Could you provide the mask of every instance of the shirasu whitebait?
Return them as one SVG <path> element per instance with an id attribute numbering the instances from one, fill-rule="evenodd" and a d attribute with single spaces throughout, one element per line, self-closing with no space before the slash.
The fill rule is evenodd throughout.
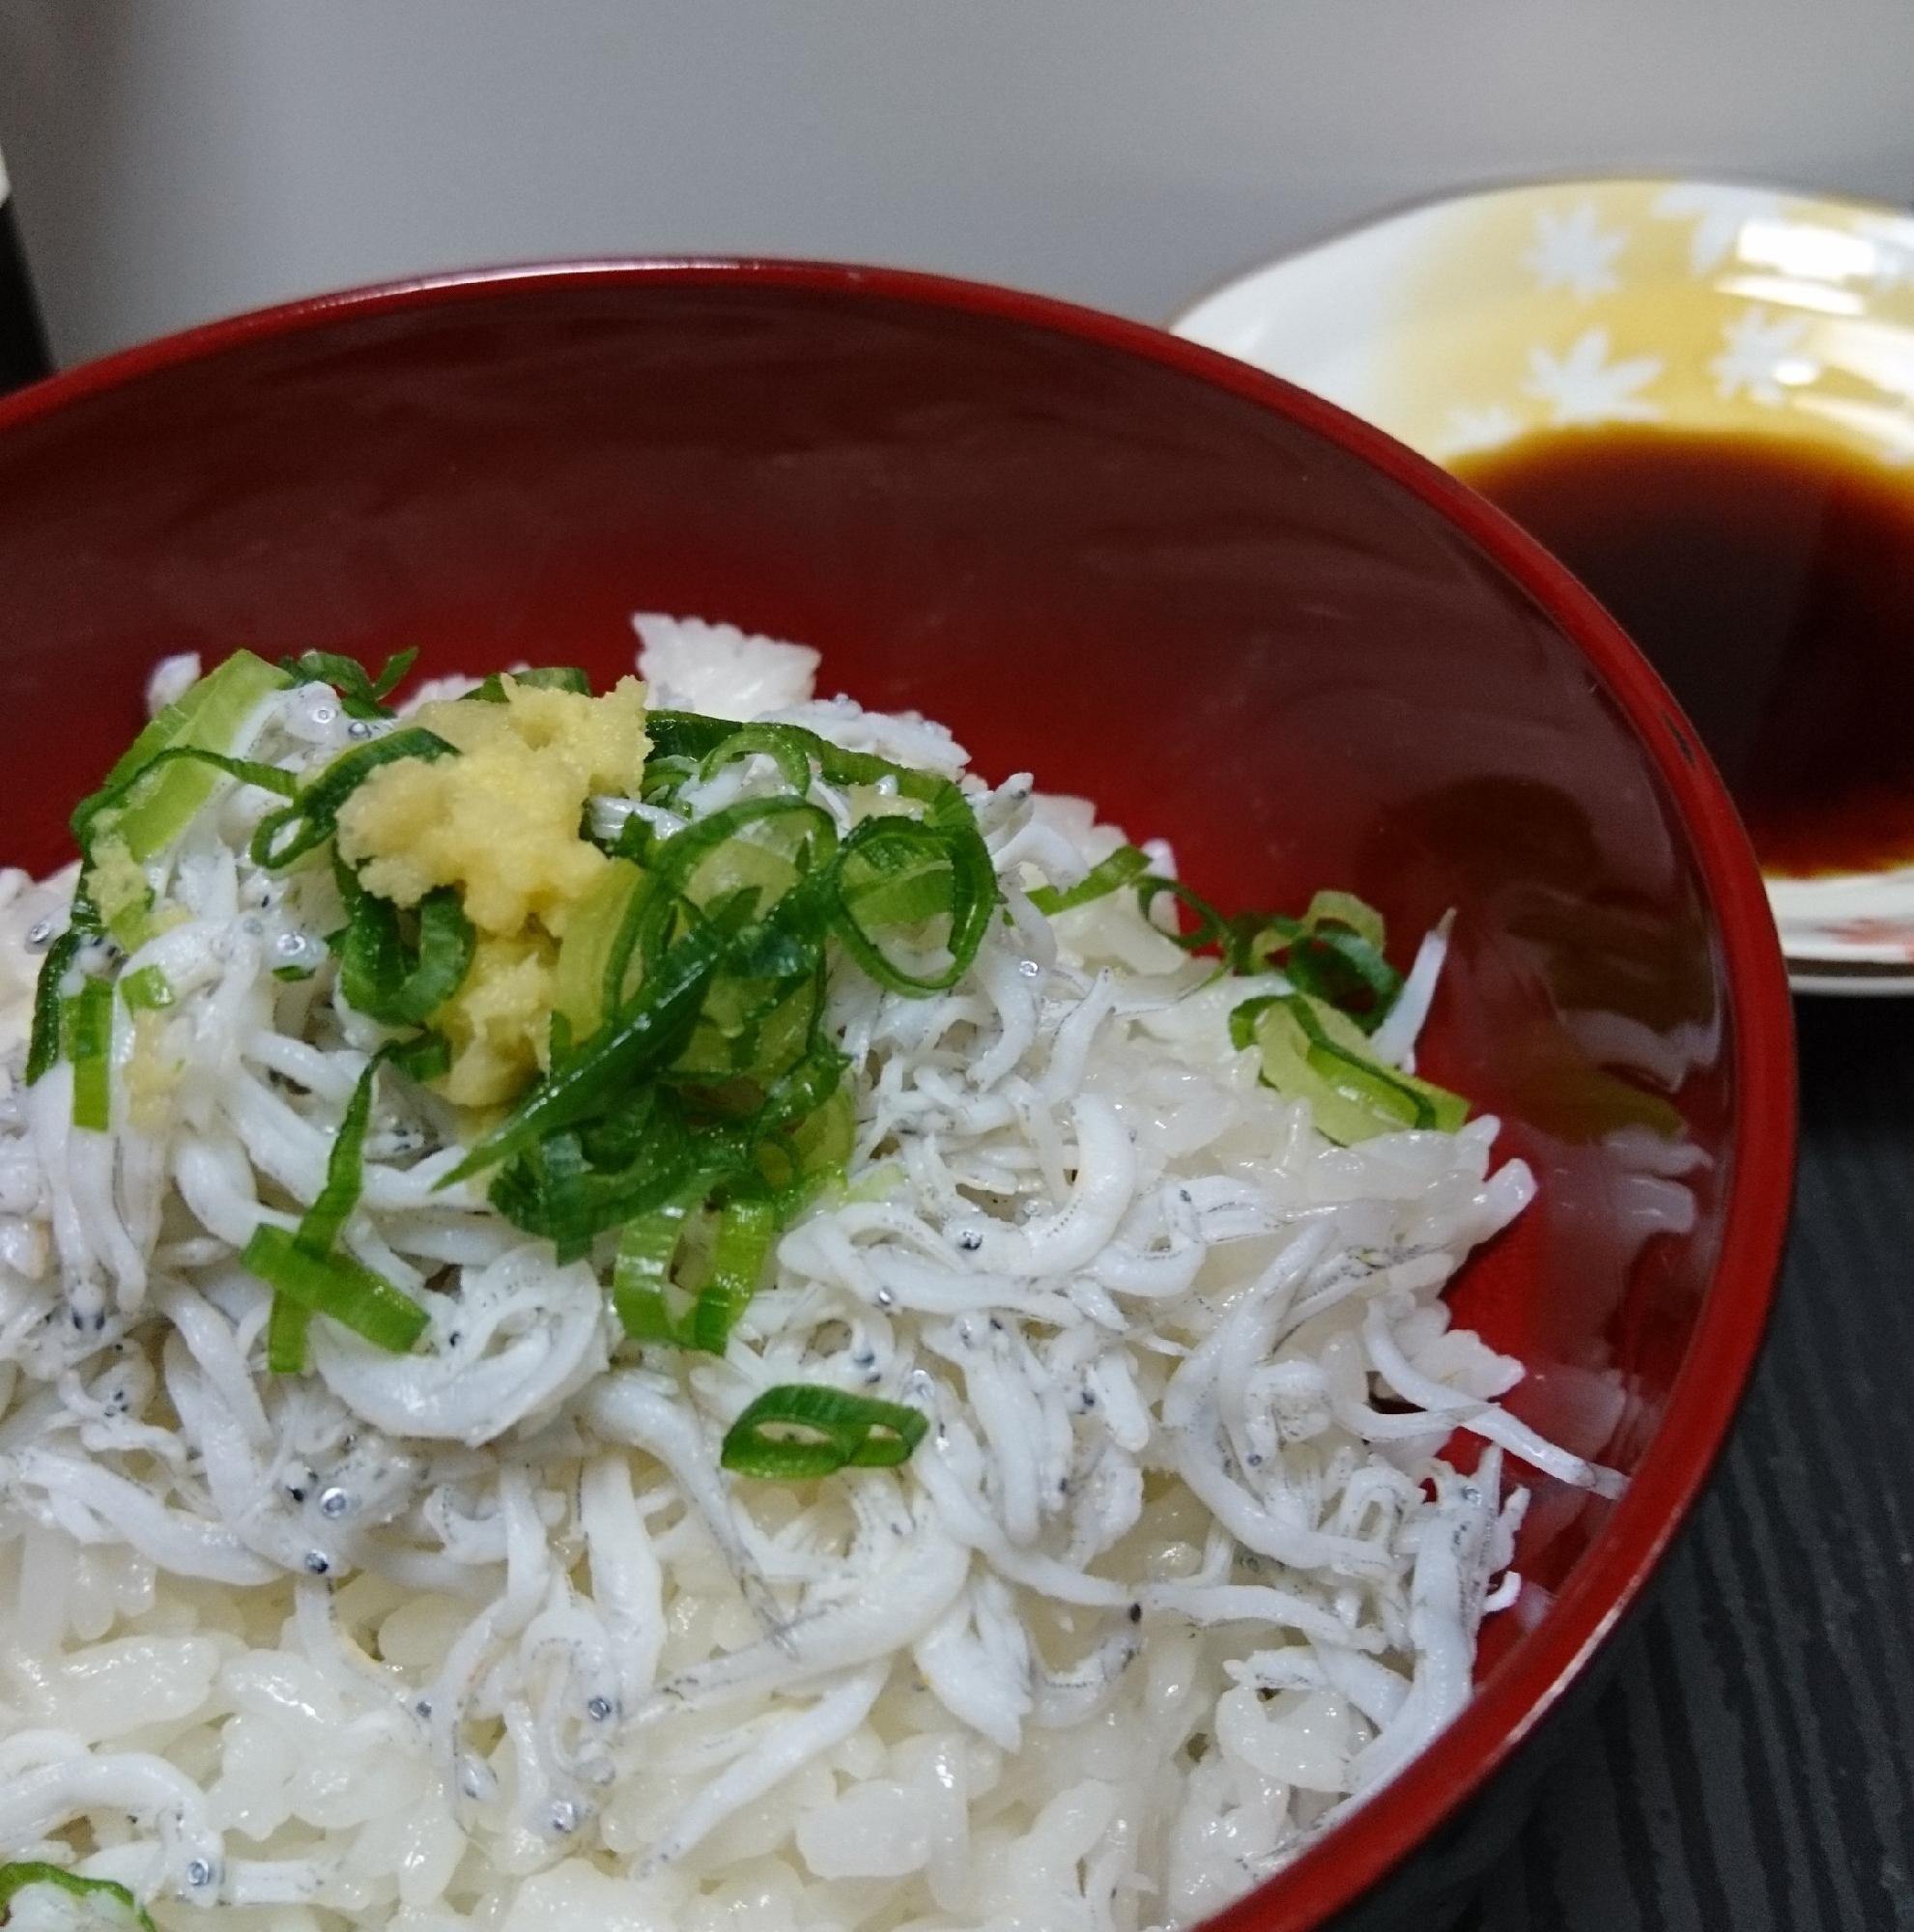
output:
<path id="1" fill-rule="evenodd" d="M 450 1111 L 402 1081 L 380 1085 L 344 1249 L 430 1308 L 417 1349 L 392 1355 L 320 1319 L 304 1378 L 266 1372 L 267 1293 L 237 1258 L 259 1228 L 295 1230 L 328 1184 L 331 1148 L 382 1032 L 341 1002 L 327 952 L 329 873 L 267 874 L 245 850 L 270 794 L 222 780 L 158 877 L 185 915 L 123 964 L 163 975 L 171 1005 L 113 1019 L 116 1112 L 108 1132 L 74 1126 L 71 1067 L 17 1084 L 38 953 L 63 926 L 73 883 L 0 879 L 0 1582 L 34 1595 L 35 1721 L 0 1738 L 0 1858 L 48 1855 L 183 1901 L 320 1908 L 369 1929 L 403 1906 L 452 1928 L 545 1911 L 588 1925 L 599 1885 L 687 1924 L 742 1858 L 768 1897 L 854 1877 L 866 1922 L 988 1923 L 993 1912 L 1137 1932 L 1139 1896 L 1167 1924 L 1214 1911 L 1420 1751 L 1468 1697 L 1476 1625 L 1522 1588 L 1511 1567 L 1525 1490 L 1502 1491 L 1504 1453 L 1550 1484 L 1614 1493 L 1612 1473 L 1534 1433 L 1499 1402 L 1519 1367 L 1449 1326 L 1441 1290 L 1534 1190 L 1520 1161 L 1491 1166 L 1494 1122 L 1334 1149 L 1227 1038 L 1231 1002 L 1288 990 L 1271 972 L 1230 985 L 1175 949 L 1126 890 L 1046 918 L 1030 894 L 1083 881 L 1121 842 L 1085 804 L 976 781 L 941 726 L 810 700 L 810 662 L 740 633 L 646 617 L 643 635 L 679 699 L 775 719 L 963 781 L 1003 895 L 969 975 L 925 999 L 834 969 L 827 1019 L 849 1064 L 855 1150 L 843 1182 L 781 1236 L 764 1284 L 718 1356 L 626 1342 L 606 1302 L 607 1246 L 560 1265 L 462 1180 Z M 727 1431 L 754 1397 L 798 1382 L 914 1407 L 929 1433 L 908 1464 L 797 1485 L 736 1477 L 720 1460 Z M 220 1631 L 218 1690 L 155 1751 L 129 1747 L 63 1690 L 150 1625 Z M 310 682 L 264 699 L 242 732 L 246 754 L 301 776 L 384 731 Z M 602 837 L 635 821 L 667 842 L 700 813 L 788 785 L 773 758 L 748 757 L 687 783 L 673 805 L 594 798 Z M 1430 934 L 1372 1043 L 1378 1064 L 1408 1067 L 1447 951 L 1448 921 Z M 1641 1233 L 1681 1225 L 1691 1160 L 1659 1143 L 1636 1150 Z M 817 781 L 812 794 L 843 838 L 874 800 Z M 1467 1479 L 1437 1458 L 1457 1427 L 1487 1442 Z"/>

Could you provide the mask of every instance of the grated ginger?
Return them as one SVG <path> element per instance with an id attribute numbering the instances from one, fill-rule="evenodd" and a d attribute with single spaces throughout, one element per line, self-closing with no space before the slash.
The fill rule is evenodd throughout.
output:
<path id="1" fill-rule="evenodd" d="M 534 925 L 511 937 L 480 936 L 471 968 L 457 992 L 433 1015 L 433 1024 L 451 1042 L 452 1066 L 436 1085 L 445 1096 L 461 1106 L 476 1108 L 498 1105 L 516 1095 L 548 1063 L 549 1019 L 555 1004 L 554 978 L 557 950 L 555 941 Z"/>
<path id="2" fill-rule="evenodd" d="M 338 817 L 337 847 L 367 890 L 409 908 L 437 887 L 455 886 L 480 939 L 473 963 L 458 992 L 432 1018 L 452 1043 L 454 1063 L 440 1086 L 459 1105 L 487 1106 L 509 1100 L 546 1060 L 555 951 L 572 913 L 611 863 L 580 834 L 586 800 L 594 793 L 636 795 L 647 751 L 643 684 L 629 675 L 602 697 L 521 684 L 506 675 L 504 703 L 460 700 L 423 704 L 408 720 L 455 745 L 461 755 L 430 761 L 405 758 L 378 770 L 347 801 Z"/>

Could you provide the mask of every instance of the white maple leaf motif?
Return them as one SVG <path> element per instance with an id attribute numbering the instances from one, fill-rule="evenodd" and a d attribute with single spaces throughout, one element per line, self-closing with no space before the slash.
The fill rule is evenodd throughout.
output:
<path id="1" fill-rule="evenodd" d="M 1813 383 L 1821 373 L 1821 364 L 1796 352 L 1811 324 L 1804 316 L 1770 317 L 1758 304 L 1751 306 L 1736 320 L 1723 326 L 1725 351 L 1708 364 L 1721 397 L 1731 400 L 1745 389 L 1754 401 L 1772 408 L 1785 402 L 1787 387 Z"/>
<path id="2" fill-rule="evenodd" d="M 1537 213 L 1533 246 L 1522 259 L 1544 291 L 1565 286 L 1581 300 L 1614 291 L 1621 285 L 1613 266 L 1628 238 L 1627 229 L 1601 232 L 1593 203 L 1585 199 L 1571 213 L 1561 217 L 1545 209 Z"/>
<path id="3" fill-rule="evenodd" d="M 1661 375 L 1664 362 L 1657 356 L 1638 356 L 1610 364 L 1608 330 L 1594 327 L 1583 334 L 1560 359 L 1539 346 L 1531 347 L 1528 356 L 1529 375 L 1523 388 L 1550 405 L 1552 426 L 1583 425 L 1620 420 L 1653 421 L 1662 414 L 1659 406 L 1635 393 Z"/>
<path id="4" fill-rule="evenodd" d="M 1704 275 L 1723 262 L 1734 248 L 1745 223 L 1778 218 L 1783 207 L 1780 197 L 1760 190 L 1684 183 L 1669 187 L 1654 201 L 1650 213 L 1665 219 L 1694 220 L 1689 250 L 1692 271 Z"/>
<path id="5" fill-rule="evenodd" d="M 1445 458 L 1497 448 L 1508 442 L 1521 433 L 1523 425 L 1520 417 L 1503 404 L 1496 403 L 1480 409 L 1453 406 L 1448 412 L 1447 430 L 1441 440 L 1439 454 Z"/>

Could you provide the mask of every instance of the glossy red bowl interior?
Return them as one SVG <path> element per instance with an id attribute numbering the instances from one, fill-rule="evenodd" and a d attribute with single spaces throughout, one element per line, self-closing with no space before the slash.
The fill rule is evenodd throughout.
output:
<path id="1" fill-rule="evenodd" d="M 1449 904 L 1462 914 L 1423 1065 L 1499 1113 L 1542 1181 L 1538 1205 L 1465 1276 L 1460 1312 L 1530 1368 L 1511 1405 L 1557 1438 L 1632 1472 L 1616 1505 L 1539 1480 L 1520 1560 L 1530 1588 L 1486 1629 L 1476 1699 L 1411 1771 L 1229 1918 L 1271 1932 L 1314 1923 L 1358 1895 L 1478 1787 L 1553 1703 L 1647 1577 L 1707 1470 L 1757 1349 L 1784 1230 L 1792 1159 L 1791 1029 L 1783 973 L 1757 876 L 1721 786 L 1657 680 L 1591 600 L 1509 523 L 1402 447 L 1288 386 L 1155 331 L 998 291 L 859 270 L 752 264 L 593 267 L 500 273 L 329 298 L 220 325 L 83 368 L 0 404 L 0 859 L 43 869 L 67 856 L 63 816 L 130 735 L 145 669 L 163 652 L 420 649 L 422 671 L 576 661 L 603 680 L 631 668 L 634 609 L 702 614 L 820 646 L 826 688 L 949 721 L 986 774 L 1033 769 L 1045 788 L 1091 794 L 1135 837 L 1170 836 L 1189 880 L 1223 902 L 1298 906 L 1317 885 L 1352 887 L 1384 906 L 1402 950 Z M 1693 1228 L 1670 1233 L 1661 1167 L 1690 1195 Z"/>

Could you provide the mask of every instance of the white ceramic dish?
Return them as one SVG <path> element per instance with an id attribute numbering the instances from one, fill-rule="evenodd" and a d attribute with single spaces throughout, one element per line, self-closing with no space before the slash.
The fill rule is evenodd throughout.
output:
<path id="1" fill-rule="evenodd" d="M 1446 466 L 1539 430 L 1638 421 L 1803 439 L 1889 467 L 1914 465 L 1914 218 L 1889 207 L 1746 186 L 1666 179 L 1572 180 L 1468 194 L 1403 211 L 1237 279 L 1197 301 L 1171 324 L 1177 333 L 1272 371 L 1341 405 Z M 1792 983 L 1800 991 L 1914 995 L 1914 866 L 1874 872 L 1768 881 Z"/>

